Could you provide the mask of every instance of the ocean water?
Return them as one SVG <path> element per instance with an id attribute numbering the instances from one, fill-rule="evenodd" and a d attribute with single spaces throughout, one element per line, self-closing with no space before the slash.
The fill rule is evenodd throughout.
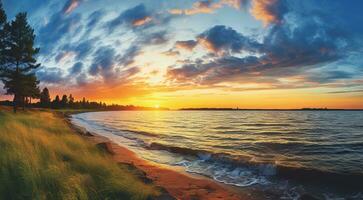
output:
<path id="1" fill-rule="evenodd" d="M 131 149 L 146 159 L 159 163 L 176 166 L 183 166 L 187 172 L 200 174 L 226 184 L 248 189 L 262 191 L 271 199 L 298 199 L 305 195 L 312 196 L 318 199 L 363 199 L 363 111 L 358 111 L 119 111 L 115 112 L 101 112 L 77 114 L 72 117 L 73 123 L 84 127 L 91 132 L 95 132 Z"/>

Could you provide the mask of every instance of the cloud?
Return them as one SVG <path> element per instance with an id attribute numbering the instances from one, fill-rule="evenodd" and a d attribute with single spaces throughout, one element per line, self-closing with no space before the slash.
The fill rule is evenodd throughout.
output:
<path id="1" fill-rule="evenodd" d="M 117 60 L 119 64 L 124 66 L 128 66 L 134 63 L 135 59 L 135 57 L 141 54 L 141 48 L 138 46 L 132 46 L 130 47 L 123 52 L 125 53 L 121 56 L 118 56 Z"/>
<path id="2" fill-rule="evenodd" d="M 66 16 L 65 17 L 62 13 L 58 12 L 53 15 L 50 19 L 48 23 L 40 28 L 39 30 L 37 39 L 40 44 L 41 48 L 41 53 L 45 54 L 49 54 L 53 49 L 56 45 L 58 45 L 61 40 L 65 37 L 67 33 L 71 33 L 76 34 L 80 31 L 76 32 L 75 30 L 80 30 L 81 28 L 81 14 L 77 14 Z"/>
<path id="3" fill-rule="evenodd" d="M 169 50 L 164 52 L 161 54 L 168 56 L 175 57 L 180 55 L 180 52 L 178 51 L 176 51 L 172 49 Z"/>
<path id="4" fill-rule="evenodd" d="M 325 71 L 323 72 L 315 73 L 308 76 L 307 79 L 308 80 L 313 82 L 322 83 L 328 83 L 336 80 L 349 79 L 353 78 L 354 76 L 354 74 L 344 71 Z"/>
<path id="5" fill-rule="evenodd" d="M 72 52 L 63 51 L 61 52 L 55 57 L 55 61 L 58 63 L 63 62 L 65 62 L 70 58 L 74 56 L 74 53 Z"/>
<path id="6" fill-rule="evenodd" d="M 289 26 L 277 26 L 273 27 L 265 38 L 263 44 L 263 53 L 265 54 L 261 59 L 265 62 L 270 63 L 271 66 L 279 65 L 281 67 L 290 67 L 309 66 L 317 64 L 335 61 L 342 57 L 346 53 L 345 48 L 347 43 L 343 42 L 346 39 L 335 35 L 337 30 L 324 24 L 318 24 L 311 20 L 304 21 L 301 18 L 301 23 L 292 32 Z"/>
<path id="7" fill-rule="evenodd" d="M 121 61 L 117 58 L 118 56 L 114 48 L 109 46 L 105 46 L 99 48 L 94 54 L 93 61 L 88 71 L 90 76 L 98 77 L 102 77 L 102 80 L 107 84 L 119 84 L 124 83 L 140 71 L 138 67 L 134 67 L 126 68 L 126 63 L 121 63 L 125 66 L 121 69 L 120 62 L 131 62 L 128 60 Z M 124 58 L 127 59 L 126 54 L 133 58 L 132 54 L 138 51 L 136 50 L 129 50 L 129 52 L 125 54 Z"/>
<path id="8" fill-rule="evenodd" d="M 68 71 L 69 71 L 69 75 L 72 76 L 74 76 L 80 74 L 82 71 L 84 66 L 82 62 L 78 62 L 74 64 Z"/>
<path id="9" fill-rule="evenodd" d="M 39 80 L 44 83 L 55 84 L 59 84 L 63 82 L 64 80 L 63 74 L 64 74 L 62 70 L 58 68 L 52 67 L 54 68 L 48 67 L 49 68 L 42 67 L 41 69 L 36 72 L 36 74 Z"/>
<path id="10" fill-rule="evenodd" d="M 85 85 L 89 84 L 89 80 L 87 74 L 85 73 L 81 73 L 77 76 L 76 81 L 77 86 L 87 86 Z"/>
<path id="11" fill-rule="evenodd" d="M 252 0 L 252 6 L 250 10 L 251 14 L 257 19 L 260 20 L 266 25 L 273 23 L 276 24 L 281 23 L 283 19 L 283 16 L 287 13 L 288 9 L 286 4 L 287 4 L 285 0 Z"/>
<path id="12" fill-rule="evenodd" d="M 233 53 L 238 53 L 242 51 L 247 51 L 254 52 L 258 51 L 261 45 L 257 42 L 250 38 L 246 37 L 229 27 L 219 25 L 215 26 L 199 35 L 197 38 L 199 44 L 200 44 L 208 50 L 214 53 L 219 54 L 223 54 L 232 52 Z"/>
<path id="13" fill-rule="evenodd" d="M 169 34 L 165 31 L 160 31 L 156 32 L 153 32 L 140 35 L 138 35 L 138 37 L 129 48 L 125 50 L 122 56 L 117 56 L 117 60 L 120 65 L 127 66 L 133 64 L 135 60 L 134 60 L 136 56 L 142 54 L 142 48 L 146 46 L 155 45 L 159 45 L 164 44 L 168 42 L 167 34 Z"/>
<path id="14" fill-rule="evenodd" d="M 342 90 L 338 91 L 328 92 L 330 94 L 339 94 L 354 93 L 363 93 L 363 89 L 359 89 L 357 90 Z"/>
<path id="15" fill-rule="evenodd" d="M 141 45 L 143 46 L 146 45 L 159 45 L 164 44 L 168 42 L 168 32 L 164 30 L 161 31 L 146 33 L 143 34 L 142 37 L 139 37 L 137 42 Z"/>
<path id="16" fill-rule="evenodd" d="M 100 10 L 96 10 L 98 11 L 95 11 L 89 15 L 88 20 L 87 26 L 88 28 L 92 28 L 96 26 L 105 14 L 104 11 Z"/>
<path id="17" fill-rule="evenodd" d="M 116 78 L 115 77 L 115 71 L 114 67 L 115 65 L 114 61 L 116 56 L 116 52 L 112 47 L 108 46 L 103 46 L 105 47 L 101 47 L 94 53 L 95 57 L 93 58 L 93 62 L 89 69 L 89 74 L 93 76 L 102 76 L 104 81 L 108 80 Z"/>
<path id="18" fill-rule="evenodd" d="M 198 1 L 194 3 L 190 9 L 173 9 L 169 10 L 169 13 L 176 15 L 187 15 L 204 14 L 208 14 L 212 13 L 216 10 L 226 6 L 232 7 L 236 9 L 240 9 L 241 5 L 245 4 L 246 0 L 222 0 L 215 2 L 212 0 L 204 0 L 202 1 Z"/>
<path id="19" fill-rule="evenodd" d="M 135 20 L 132 22 L 132 25 L 136 27 L 145 25 L 146 24 L 147 24 L 152 21 L 152 18 L 148 16 L 148 17 L 143 18 Z"/>
<path id="20" fill-rule="evenodd" d="M 237 32 L 231 28 L 223 26 L 215 26 L 199 35 L 197 38 L 198 43 L 210 51 L 216 54 L 207 59 L 188 62 L 184 65 L 180 67 L 173 66 L 168 69 L 168 78 L 172 80 L 181 82 L 186 81 L 190 81 L 200 84 L 213 84 L 221 82 L 236 81 L 237 78 L 254 77 L 258 79 L 262 76 L 275 78 L 295 75 L 305 73 L 306 67 L 315 68 L 324 64 L 335 61 L 343 57 L 347 52 L 346 43 L 342 42 L 344 39 L 334 28 L 324 24 L 319 24 L 309 19 L 305 20 L 301 19 L 300 24 L 292 30 L 288 25 L 278 25 L 271 27 L 268 33 L 260 44 L 252 39 Z M 338 78 L 338 74 L 331 74 L 321 78 L 320 82 L 327 81 L 333 81 Z M 242 51 L 256 53 L 256 57 L 251 55 L 242 57 L 235 57 Z M 341 76 L 346 74 L 340 72 Z"/>
<path id="21" fill-rule="evenodd" d="M 78 60 L 81 60 L 85 58 L 92 53 L 95 45 L 99 40 L 97 37 L 95 38 L 84 40 L 78 43 L 68 43 L 61 47 L 60 49 L 64 52 L 72 52 L 76 54 L 75 58 Z"/>
<path id="22" fill-rule="evenodd" d="M 277 80 L 281 78 L 295 81 L 289 87 L 304 87 L 308 85 L 331 85 L 344 80 L 351 80 L 357 76 L 347 69 L 335 69 L 327 64 L 349 59 L 349 55 L 363 52 L 361 36 L 363 33 L 363 29 L 357 28 L 358 19 L 363 18 L 345 10 L 355 9 L 340 2 L 333 2 L 321 10 L 315 9 L 323 7 L 324 3 L 303 1 L 295 2 L 288 2 L 284 0 L 274 0 L 270 1 L 263 0 L 252 2 L 251 12 L 259 19 L 270 25 L 265 27 L 266 32 L 260 41 L 255 41 L 252 37 L 241 34 L 231 28 L 223 26 L 215 26 L 201 33 L 193 40 L 214 54 L 207 54 L 194 60 L 185 60 L 183 65 L 175 64 L 167 69 L 167 78 L 178 84 L 186 83 L 212 86 L 216 84 L 230 82 L 239 82 L 247 80 L 260 83 L 262 79 L 272 79 Z M 275 87 L 287 88 L 287 86 L 279 82 Z M 330 14 L 333 9 L 336 15 Z M 341 20 L 351 18 L 353 20 Z M 246 54 L 240 54 L 243 50 Z"/>
<path id="23" fill-rule="evenodd" d="M 119 26 L 124 24 L 128 25 L 132 27 L 137 27 L 145 25 L 151 22 L 152 21 L 152 17 L 150 12 L 146 10 L 146 8 L 144 4 L 140 4 L 132 8 L 126 10 L 122 12 L 119 16 L 107 23 L 107 27 L 109 31 L 109 32 L 113 32 Z"/>
<path id="24" fill-rule="evenodd" d="M 126 84 L 131 81 L 130 80 L 132 77 L 140 72 L 140 69 L 137 67 L 133 67 L 126 69 L 119 72 L 119 80 L 120 80 L 119 84 Z"/>
<path id="25" fill-rule="evenodd" d="M 65 14 L 69 14 L 79 6 L 82 1 L 83 0 L 68 0 L 68 1 L 65 5 L 63 9 L 63 11 Z"/>
<path id="26" fill-rule="evenodd" d="M 242 58 L 234 57 L 223 57 L 217 58 L 212 61 L 208 62 L 204 62 L 200 60 L 190 63 L 184 65 L 180 68 L 174 68 L 170 67 L 167 72 L 167 75 L 170 79 L 178 81 L 178 82 L 189 81 L 199 84 L 212 84 L 225 81 L 232 77 L 241 76 L 241 74 L 252 75 L 255 73 L 255 69 L 261 65 L 257 57 L 251 56 Z"/>
<path id="27" fill-rule="evenodd" d="M 193 40 L 188 40 L 186 41 L 178 41 L 175 43 L 175 47 L 179 49 L 185 49 L 191 51 L 196 47 L 197 43 L 197 41 Z"/>

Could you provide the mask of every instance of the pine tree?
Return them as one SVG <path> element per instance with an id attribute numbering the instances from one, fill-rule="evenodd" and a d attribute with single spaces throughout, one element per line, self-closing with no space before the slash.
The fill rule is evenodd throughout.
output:
<path id="1" fill-rule="evenodd" d="M 69 102 L 69 107 L 72 108 L 74 107 L 74 98 L 71 93 L 69 96 L 69 100 L 68 104 Z"/>
<path id="2" fill-rule="evenodd" d="M 85 97 L 83 97 L 81 105 L 82 105 L 82 108 L 85 108 L 86 106 L 86 101 Z"/>
<path id="3" fill-rule="evenodd" d="M 62 108 L 68 107 L 67 106 L 68 102 L 68 98 L 67 95 L 63 95 L 60 103 Z"/>
<path id="4" fill-rule="evenodd" d="M 30 73 L 32 74 L 25 75 L 25 76 L 23 79 L 24 83 L 23 84 L 23 95 L 27 103 L 31 104 L 31 100 L 34 99 L 39 99 L 40 97 L 40 90 L 38 86 L 39 82 L 36 77 L 34 73 Z M 23 104 L 23 111 L 25 108 L 25 104 Z"/>
<path id="5" fill-rule="evenodd" d="M 14 20 L 9 24 L 5 24 L 3 30 L 6 36 L 4 40 L 5 41 L 4 60 L 1 76 L 3 83 L 8 95 L 14 95 L 14 99 L 13 103 L 15 113 L 19 105 L 24 105 L 25 99 L 29 97 L 33 98 L 37 98 L 39 95 L 38 81 L 35 75 L 32 71 L 40 66 L 34 57 L 39 52 L 39 48 L 34 48 L 34 42 L 35 38 L 34 31 L 27 21 L 27 17 L 26 13 L 19 13 Z"/>
<path id="6" fill-rule="evenodd" d="M 40 95 L 40 103 L 41 107 L 50 107 L 50 101 L 51 103 L 50 94 L 48 88 L 45 87 L 42 91 Z"/>
<path id="7" fill-rule="evenodd" d="M 57 109 L 60 107 L 60 99 L 58 95 L 57 95 L 53 101 L 52 104 L 52 108 Z"/>

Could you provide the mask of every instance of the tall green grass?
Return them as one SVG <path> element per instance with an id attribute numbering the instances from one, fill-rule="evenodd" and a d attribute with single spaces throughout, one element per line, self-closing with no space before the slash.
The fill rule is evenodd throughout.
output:
<path id="1" fill-rule="evenodd" d="M 111 160 L 108 155 L 104 153 L 78 135 L 74 134 L 64 121 L 56 116 L 52 112 L 36 111 L 30 111 L 23 113 L 13 114 L 9 111 L 0 111 L 0 199 L 67 199 L 67 200 L 78 199 L 146 199 L 157 194 L 157 190 L 153 186 L 145 184 L 134 176 L 131 172 L 122 168 Z"/>

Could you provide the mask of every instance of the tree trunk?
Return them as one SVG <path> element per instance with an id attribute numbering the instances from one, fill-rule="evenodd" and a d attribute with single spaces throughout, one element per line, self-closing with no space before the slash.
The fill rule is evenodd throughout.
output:
<path id="1" fill-rule="evenodd" d="M 16 94 L 14 95 L 13 104 L 13 110 L 15 114 L 17 111 L 17 98 L 18 98 Z"/>
<path id="2" fill-rule="evenodd" d="M 22 108 L 24 112 L 25 110 L 25 106 L 27 103 L 27 97 L 22 97 Z"/>

